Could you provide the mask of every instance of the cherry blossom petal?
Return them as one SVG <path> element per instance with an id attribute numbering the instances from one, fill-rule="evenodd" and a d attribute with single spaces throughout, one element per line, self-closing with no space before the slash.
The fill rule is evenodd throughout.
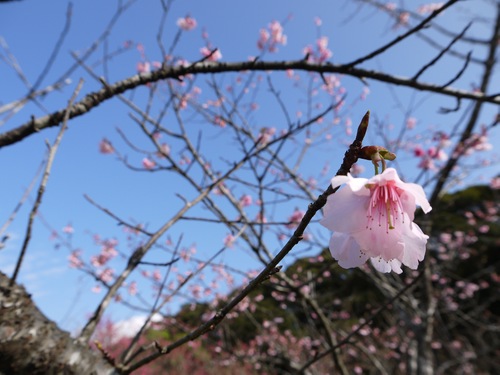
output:
<path id="1" fill-rule="evenodd" d="M 404 231 L 402 235 L 405 246 L 404 254 L 402 260 L 403 264 L 412 269 L 417 269 L 419 262 L 423 260 L 425 255 L 426 247 L 426 242 L 429 237 L 425 235 L 417 224 L 412 223 L 410 231 Z"/>
<path id="2" fill-rule="evenodd" d="M 340 175 L 335 175 L 331 180 L 331 184 L 334 189 L 350 181 L 352 179 L 348 176 Z"/>
<path id="3" fill-rule="evenodd" d="M 408 214 L 410 221 L 414 221 L 414 213 L 416 209 L 416 201 L 414 195 L 410 194 L 405 191 L 401 194 L 400 198 L 403 208 L 404 212 Z"/>
<path id="4" fill-rule="evenodd" d="M 403 229 L 401 225 L 396 225 L 395 228 L 387 231 L 385 226 L 375 224 L 371 228 L 356 232 L 351 234 L 370 257 L 381 257 L 387 261 L 394 259 L 398 259 L 403 256 L 405 245 L 404 241 L 402 239 L 402 235 Z"/>
<path id="5" fill-rule="evenodd" d="M 427 199 L 424 191 L 422 187 L 419 185 L 412 183 L 407 183 L 401 182 L 405 185 L 403 189 L 408 193 L 412 195 L 415 199 L 416 204 L 418 204 L 426 214 L 432 210 L 432 208 L 429 203 Z M 397 184 L 396 185 L 397 187 L 401 187 Z"/>
<path id="6" fill-rule="evenodd" d="M 365 263 L 368 258 L 368 255 L 361 251 L 359 244 L 355 241 L 353 237 L 346 234 L 340 233 L 334 233 L 330 240 L 329 248 L 332 255 L 338 262 L 341 267 L 346 268 L 353 268 L 358 267 Z"/>
<path id="7" fill-rule="evenodd" d="M 385 273 L 388 273 L 392 271 L 398 274 L 402 273 L 401 264 L 401 262 L 396 259 L 390 260 L 392 261 L 387 261 L 379 257 L 375 258 L 371 257 L 370 260 L 373 266 L 377 271 Z"/>
<path id="8" fill-rule="evenodd" d="M 346 186 L 328 197 L 324 210 L 324 217 L 319 223 L 332 231 L 348 233 L 362 230 L 366 228 L 367 221 L 366 216 L 368 201 L 369 197 L 355 195 L 350 188 L 350 186 Z"/>

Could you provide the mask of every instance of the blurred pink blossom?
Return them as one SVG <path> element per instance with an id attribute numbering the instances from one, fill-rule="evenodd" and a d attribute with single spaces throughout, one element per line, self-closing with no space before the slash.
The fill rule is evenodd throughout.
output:
<path id="1" fill-rule="evenodd" d="M 356 177 L 363 173 L 365 169 L 364 166 L 361 165 L 357 163 L 356 163 L 354 164 L 353 164 L 350 170 L 350 174 L 354 177 Z"/>
<path id="2" fill-rule="evenodd" d="M 97 275 L 100 280 L 106 283 L 108 283 L 112 281 L 114 272 L 113 271 L 111 268 L 107 268 L 103 270 Z"/>
<path id="3" fill-rule="evenodd" d="M 143 158 L 142 163 L 143 167 L 146 169 L 150 170 L 154 168 L 156 164 L 154 161 L 148 158 Z"/>
<path id="4" fill-rule="evenodd" d="M 159 156 L 165 157 L 163 156 L 169 156 L 171 150 L 169 145 L 165 143 L 162 143 L 162 145 L 160 147 L 161 152 Z"/>
<path id="5" fill-rule="evenodd" d="M 145 73 L 150 72 L 151 68 L 151 66 L 149 62 L 138 62 L 136 66 L 136 69 L 138 73 Z"/>
<path id="6" fill-rule="evenodd" d="M 197 25 L 197 21 L 193 18 L 189 16 L 187 16 L 183 18 L 179 18 L 177 21 L 177 26 L 183 30 L 185 31 L 189 31 L 194 29 Z"/>
<path id="7" fill-rule="evenodd" d="M 448 233 L 441 233 L 440 236 L 440 240 L 443 244 L 447 244 L 451 243 L 452 239 L 452 235 Z"/>
<path id="8" fill-rule="evenodd" d="M 334 232 L 330 242 L 330 251 L 341 267 L 350 268 L 361 266 L 370 258 L 374 267 L 381 272 L 392 272 L 401 273 L 401 263 L 412 269 L 417 269 L 419 263 L 424 258 L 428 236 L 423 233 L 417 224 L 413 223 L 416 204 L 420 205 L 426 214 L 431 210 L 422 187 L 416 184 L 401 181 L 395 169 L 389 168 L 370 179 L 355 178 L 350 175 L 346 176 L 335 176 L 331 183 L 333 188 L 346 184 L 344 188 L 329 196 L 324 209 L 324 216 L 320 223 Z"/>
<path id="9" fill-rule="evenodd" d="M 162 276 L 159 270 L 155 270 L 153 273 L 153 279 L 156 281 L 160 281 Z"/>
<path id="10" fill-rule="evenodd" d="M 259 139 L 258 139 L 260 144 L 265 145 L 270 142 L 272 138 L 275 134 L 276 132 L 276 128 L 274 127 L 264 127 L 260 129 Z"/>
<path id="11" fill-rule="evenodd" d="M 410 17 L 410 13 L 406 12 L 401 12 L 398 16 L 397 22 L 395 26 L 395 28 L 397 28 L 401 26 L 408 26 Z"/>
<path id="12" fill-rule="evenodd" d="M 490 183 L 490 187 L 495 190 L 500 189 L 500 177 L 493 177 Z"/>
<path id="13" fill-rule="evenodd" d="M 397 4 L 393 2 L 386 2 L 384 6 L 387 10 L 392 11 L 393 11 L 397 8 Z"/>
<path id="14" fill-rule="evenodd" d="M 217 61 L 221 59 L 222 59 L 222 55 L 219 49 L 217 49 L 213 51 L 211 50 L 207 47 L 202 47 L 200 50 L 200 52 L 203 56 L 207 58 L 208 61 Z"/>
<path id="15" fill-rule="evenodd" d="M 239 202 L 240 207 L 246 207 L 251 205 L 253 200 L 251 196 L 247 194 L 245 194 L 240 197 Z"/>
<path id="16" fill-rule="evenodd" d="M 83 263 L 80 257 L 81 257 L 82 250 L 75 250 L 74 249 L 68 257 L 68 258 L 70 265 L 71 268 L 81 268 L 83 265 Z"/>
<path id="17" fill-rule="evenodd" d="M 96 285 L 90 290 L 94 293 L 100 293 L 101 289 L 101 286 L 100 285 Z"/>
<path id="18" fill-rule="evenodd" d="M 417 121 L 417 119 L 413 117 L 409 117 L 406 121 L 406 125 L 407 129 L 411 129 L 415 128 Z"/>
<path id="19" fill-rule="evenodd" d="M 332 57 L 332 53 L 330 49 L 328 49 L 328 37 L 324 36 L 318 38 L 316 42 L 318 52 L 317 61 L 319 62 L 323 62 L 331 58 Z"/>
<path id="20" fill-rule="evenodd" d="M 133 282 L 131 282 L 128 288 L 128 292 L 131 296 L 135 296 L 137 293 L 137 284 L 134 280 Z"/>
<path id="21" fill-rule="evenodd" d="M 257 46 L 259 50 L 264 50 L 268 41 L 269 41 L 270 36 L 269 32 L 265 29 L 261 29 L 259 32 L 259 38 L 257 42 Z"/>
<path id="22" fill-rule="evenodd" d="M 425 155 L 425 151 L 424 150 L 421 146 L 417 145 L 414 149 L 413 152 L 414 150 L 414 155 L 418 157 L 420 157 L 424 155 Z"/>
<path id="23" fill-rule="evenodd" d="M 304 211 L 298 210 L 300 209 L 295 209 L 295 210 L 292 214 L 288 219 L 289 224 L 285 224 L 288 229 L 292 229 L 296 227 L 300 222 L 302 219 L 304 215 Z"/>
<path id="24" fill-rule="evenodd" d="M 486 233 L 490 230 L 490 226 L 488 225 L 481 225 L 478 229 L 479 232 L 482 233 Z"/>
<path id="25" fill-rule="evenodd" d="M 438 2 L 440 3 L 434 3 L 426 4 L 422 5 L 417 8 L 417 12 L 420 14 L 424 14 L 431 13 L 442 8 L 444 4 L 443 2 Z"/>
<path id="26" fill-rule="evenodd" d="M 218 127 L 224 128 L 226 127 L 226 123 L 223 118 L 217 115 L 214 119 L 214 124 L 220 126 Z"/>
<path id="27" fill-rule="evenodd" d="M 72 225 L 70 224 L 67 225 L 62 229 L 63 233 L 72 234 L 74 233 L 74 229 Z"/>
<path id="28" fill-rule="evenodd" d="M 232 234 L 228 234 L 224 239 L 224 245 L 229 248 L 232 248 L 234 246 L 235 238 Z"/>

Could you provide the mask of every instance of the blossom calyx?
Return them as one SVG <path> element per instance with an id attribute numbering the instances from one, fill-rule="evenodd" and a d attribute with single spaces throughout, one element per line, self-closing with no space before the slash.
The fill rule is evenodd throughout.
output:
<path id="1" fill-rule="evenodd" d="M 391 160 L 391 161 L 396 159 L 396 154 L 392 153 L 385 148 L 380 146 L 365 146 L 360 150 L 359 158 L 376 162 L 383 160 L 381 159 L 387 160 Z"/>

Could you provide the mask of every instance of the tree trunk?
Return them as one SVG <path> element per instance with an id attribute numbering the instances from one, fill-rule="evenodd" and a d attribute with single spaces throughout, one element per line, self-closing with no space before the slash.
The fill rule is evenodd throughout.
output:
<path id="1" fill-rule="evenodd" d="M 35 305 L 30 296 L 22 286 L 16 284 L 10 287 L 8 276 L 0 272 L 0 374 L 90 374 L 117 374 L 118 372 L 96 352 L 86 345 L 80 344 L 67 333 L 58 328 L 56 324 L 45 317 Z"/>

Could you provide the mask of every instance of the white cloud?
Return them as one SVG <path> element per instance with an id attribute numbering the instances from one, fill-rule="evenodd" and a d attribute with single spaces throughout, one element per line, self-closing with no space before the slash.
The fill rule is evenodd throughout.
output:
<path id="1" fill-rule="evenodd" d="M 114 336 L 113 341 L 117 341 L 124 337 L 130 338 L 134 336 L 140 329 L 144 324 L 148 316 L 142 315 L 137 315 L 125 320 L 120 321 L 114 324 Z M 159 314 L 154 314 L 151 319 L 149 323 L 154 322 L 158 322 L 162 320 L 162 316 Z"/>

